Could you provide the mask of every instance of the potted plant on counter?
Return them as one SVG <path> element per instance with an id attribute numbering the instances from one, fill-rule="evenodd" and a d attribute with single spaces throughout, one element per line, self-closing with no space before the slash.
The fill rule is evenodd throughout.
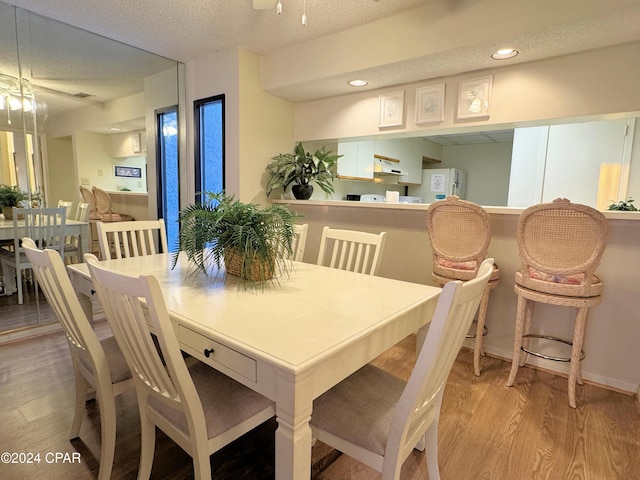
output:
<path id="1" fill-rule="evenodd" d="M 180 212 L 179 250 L 185 253 L 189 261 L 193 263 L 199 271 L 209 274 L 215 265 L 219 270 L 224 265 L 227 273 L 255 283 L 263 288 L 274 276 L 276 269 L 287 272 L 286 258 L 291 255 L 294 236 L 294 222 L 300 216 L 283 205 L 274 205 L 263 208 L 253 203 L 243 203 L 224 193 L 205 192 L 205 199 L 202 203 L 192 204 Z M 173 256 L 174 266 L 177 261 L 179 252 Z"/>
<path id="2" fill-rule="evenodd" d="M 629 198 L 625 200 L 621 200 L 613 203 L 608 206 L 608 210 L 613 211 L 638 211 L 638 210 L 633 203 L 634 202 L 633 198 L 629 197 Z"/>
<path id="3" fill-rule="evenodd" d="M 294 153 L 280 154 L 272 158 L 272 162 L 267 167 L 271 172 L 271 176 L 266 185 L 266 193 L 268 197 L 275 188 L 281 188 L 285 190 L 291 183 L 293 195 L 297 199 L 309 199 L 314 191 L 311 182 L 316 183 L 325 193 L 330 194 L 334 193 L 333 181 L 337 172 L 337 160 L 341 155 L 334 154 L 323 147 L 313 153 L 305 151 L 301 142 L 295 146 Z"/>

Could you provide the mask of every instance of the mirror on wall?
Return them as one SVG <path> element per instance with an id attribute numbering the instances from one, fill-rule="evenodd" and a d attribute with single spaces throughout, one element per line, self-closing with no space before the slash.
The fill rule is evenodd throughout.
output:
<path id="1" fill-rule="evenodd" d="M 118 205 L 119 197 L 114 197 L 114 205 L 121 209 L 134 208 L 134 217 L 143 219 L 155 209 L 156 129 L 156 112 L 169 108 L 184 112 L 184 66 L 180 63 L 0 2 L 0 184 L 16 186 L 45 206 L 56 206 L 59 200 L 73 201 L 72 214 L 80 200 L 79 185 L 130 194 Z M 41 293 L 36 297 L 32 283 L 27 290 L 24 305 L 17 305 L 16 295 L 4 295 L 0 287 L 0 309 L 12 308 L 10 316 L 15 320 L 0 322 L 0 333 L 25 327 L 41 325 L 55 321 Z M 141 173 L 137 177 L 118 176 L 116 166 Z M 3 237 L 12 236 L 5 221 Z M 185 134 L 178 128 L 178 136 Z"/>
<path id="2" fill-rule="evenodd" d="M 621 114 L 614 116 L 572 119 L 554 119 L 546 124 L 494 125 L 489 129 L 480 127 L 463 132 L 441 132 L 437 135 L 421 135 L 423 163 L 422 169 L 460 169 L 466 173 L 466 199 L 485 206 L 526 207 L 537 203 L 549 201 L 560 196 L 604 210 L 612 202 L 631 196 L 637 198 L 640 194 L 640 128 L 636 127 L 636 116 Z M 350 193 L 371 193 L 384 195 L 386 190 L 397 189 L 400 194 L 423 198 L 430 196 L 428 184 L 403 186 L 362 181 L 336 180 L 334 199 L 340 200 Z M 336 149 L 342 140 L 309 141 Z M 400 144 L 416 141 L 413 136 L 390 140 Z M 374 140 L 389 142 L 387 135 L 380 135 Z"/>

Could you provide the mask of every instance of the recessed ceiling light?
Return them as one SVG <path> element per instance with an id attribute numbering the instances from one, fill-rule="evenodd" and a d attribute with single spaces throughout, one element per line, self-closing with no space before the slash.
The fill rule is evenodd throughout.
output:
<path id="1" fill-rule="evenodd" d="M 114 131 L 120 131 L 123 129 L 115 127 L 110 127 L 109 130 Z"/>
<path id="2" fill-rule="evenodd" d="M 504 48 L 506 49 L 501 49 L 491 54 L 491 58 L 498 60 L 500 60 L 512 58 L 519 54 L 519 51 L 511 48 Z"/>
<path id="3" fill-rule="evenodd" d="M 350 86 L 359 87 L 365 86 L 369 83 L 367 81 L 361 80 L 353 80 L 348 82 Z"/>

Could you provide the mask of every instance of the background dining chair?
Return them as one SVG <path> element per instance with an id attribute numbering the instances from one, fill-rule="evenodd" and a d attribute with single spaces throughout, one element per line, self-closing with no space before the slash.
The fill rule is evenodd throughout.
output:
<path id="1" fill-rule="evenodd" d="M 195 480 L 211 480 L 210 455 L 224 446 L 275 415 L 275 406 L 273 402 L 205 364 L 198 362 L 188 369 L 183 358 L 157 279 L 149 275 L 133 277 L 107 270 L 99 264 L 95 256 L 87 254 L 85 259 L 108 321 L 134 376 L 141 421 L 141 455 L 138 479 L 148 479 L 151 471 L 155 446 L 155 427 L 160 428 L 193 458 Z M 151 329 L 157 337 L 158 350 L 152 338 Z"/>
<path id="2" fill-rule="evenodd" d="M 437 449 L 437 429 L 445 383 L 476 312 L 493 269 L 493 259 L 487 259 L 481 265 L 477 277 L 466 282 L 452 281 L 444 286 L 422 347 L 418 354 L 415 366 L 407 382 L 369 363 L 315 400 L 310 424 L 315 438 L 383 473 L 382 480 L 398 480 L 403 462 L 415 447 L 424 440 L 429 480 L 439 480 Z"/>
<path id="3" fill-rule="evenodd" d="M 100 411 L 101 448 L 98 480 L 106 480 L 110 478 L 114 456 L 116 436 L 116 411 L 114 397 L 134 388 L 130 372 L 113 336 L 99 340 L 95 333 L 80 304 L 59 253 L 49 249 L 39 250 L 32 239 L 24 237 L 22 241 L 22 246 L 48 302 L 64 330 L 70 350 L 76 385 L 75 402 L 75 410 L 70 433 L 70 439 L 78 438 L 85 411 L 85 405 L 87 398 L 87 383 L 95 389 Z"/>
<path id="4" fill-rule="evenodd" d="M 89 204 L 89 218 L 99 219 L 99 216 L 97 213 L 96 204 L 96 200 L 94 195 L 92 191 L 86 187 L 80 186 L 79 189 L 84 203 Z"/>
<path id="5" fill-rule="evenodd" d="M 317 264 L 334 268 L 373 275 L 377 274 L 386 239 L 386 231 L 376 234 L 351 230 L 333 229 L 325 225 L 322 233 Z"/>
<path id="6" fill-rule="evenodd" d="M 523 211 L 518 222 L 517 239 L 522 266 L 520 271 L 516 272 L 514 289 L 518 297 L 514 346 L 511 371 L 506 385 L 513 386 L 519 366 L 523 366 L 528 353 L 552 361 L 570 362 L 568 393 L 570 406 L 576 409 L 576 382 L 582 386 L 581 361 L 584 357 L 582 347 L 589 309 L 599 304 L 603 290 L 603 281 L 594 274 L 606 247 L 608 228 L 607 220 L 601 212 L 589 206 L 571 203 L 568 199 L 557 199 L 552 202 L 535 205 Z M 574 307 L 577 309 L 572 340 L 568 341 L 548 334 L 532 334 L 532 325 L 535 303 Z M 556 341 L 572 346 L 569 358 L 550 355 L 534 350 L 530 345 L 531 338 Z"/>
<path id="7" fill-rule="evenodd" d="M 308 230 L 308 224 L 294 224 L 294 238 L 292 244 L 292 254 L 288 255 L 286 251 L 283 255 L 283 258 L 292 260 L 297 261 L 302 261 L 304 254 L 305 249 Z"/>
<path id="8" fill-rule="evenodd" d="M 80 249 L 80 237 L 77 235 L 67 235 L 65 238 L 64 253 L 65 259 L 69 259 L 74 262 L 80 263 L 81 259 L 79 255 Z M 76 213 L 73 220 L 81 222 L 88 222 L 89 214 L 89 204 L 84 202 L 78 202 Z"/>
<path id="9" fill-rule="evenodd" d="M 12 252 L 2 251 L 1 259 L 6 291 L 10 293 L 17 289 L 18 295 L 18 304 L 23 304 L 23 271 L 32 268 L 25 254 L 21 244 L 21 238 L 25 236 L 32 238 L 40 246 L 56 251 L 62 258 L 65 238 L 66 207 L 54 208 L 19 208 L 13 207 L 13 216 L 14 246 Z M 13 274 L 11 270 L 15 271 L 15 281 Z"/>
<path id="10" fill-rule="evenodd" d="M 67 219 L 71 219 L 71 209 L 73 205 L 73 201 L 69 201 L 59 200 L 57 206 L 58 208 L 63 207 L 67 208 L 66 209 Z"/>
<path id="11" fill-rule="evenodd" d="M 114 258 L 123 258 L 150 255 L 160 253 L 168 253 L 168 245 L 164 219 L 124 222 L 114 222 L 108 223 L 100 222 L 96 223 L 101 256 L 103 260 Z M 154 237 L 158 237 L 157 241 Z"/>
<path id="12" fill-rule="evenodd" d="M 448 282 L 454 280 L 466 281 L 475 277 L 482 262 L 486 258 L 491 238 L 490 216 L 481 206 L 469 201 L 461 200 L 456 196 L 449 196 L 444 200 L 431 203 L 427 211 L 427 226 L 433 258 L 432 277 L 435 285 L 441 287 Z M 467 338 L 475 338 L 474 353 L 474 374 L 479 377 L 481 368 L 481 357 L 484 353 L 484 336 L 486 332 L 486 317 L 490 293 L 499 283 L 500 269 L 495 262 L 494 269 L 479 308 L 475 333 L 467 336 Z"/>

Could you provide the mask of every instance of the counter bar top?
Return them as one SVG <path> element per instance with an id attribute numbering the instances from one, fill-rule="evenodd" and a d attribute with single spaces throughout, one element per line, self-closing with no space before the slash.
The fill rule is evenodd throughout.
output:
<path id="1" fill-rule="evenodd" d="M 281 204 L 288 204 L 294 206 L 342 207 L 359 208 L 378 209 L 414 210 L 419 211 L 428 209 L 429 204 L 409 203 L 362 202 L 358 201 L 332 200 L 306 200 L 284 199 L 274 199 L 272 203 Z M 640 221 L 640 212 L 616 211 L 603 211 L 604 216 L 608 219 L 625 220 Z M 483 208 L 490 214 L 515 215 L 520 215 L 526 208 L 518 207 L 494 206 L 484 206 Z"/>

